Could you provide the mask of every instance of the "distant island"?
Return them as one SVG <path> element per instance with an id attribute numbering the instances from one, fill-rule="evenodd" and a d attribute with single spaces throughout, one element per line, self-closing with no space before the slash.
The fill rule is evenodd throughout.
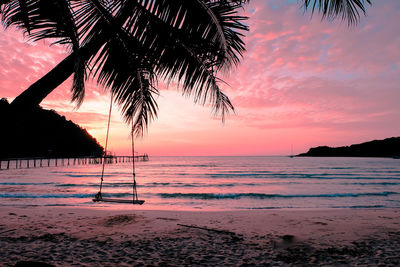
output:
<path id="1" fill-rule="evenodd" d="M 1 124 L 0 139 L 0 158 L 33 157 L 70 157 L 93 156 L 100 156 L 103 152 L 103 147 L 84 129 L 52 110 L 46 110 L 40 107 L 31 108 L 28 110 L 17 110 L 11 106 L 4 97 L 0 101 L 0 120 Z"/>
<path id="2" fill-rule="evenodd" d="M 349 146 L 335 147 L 321 146 L 310 148 L 308 152 L 297 155 L 298 156 L 321 157 L 396 157 L 394 158 L 400 157 L 400 137 L 394 137 L 390 138 L 387 138 L 383 140 L 375 140 L 358 144 L 354 144 Z"/>

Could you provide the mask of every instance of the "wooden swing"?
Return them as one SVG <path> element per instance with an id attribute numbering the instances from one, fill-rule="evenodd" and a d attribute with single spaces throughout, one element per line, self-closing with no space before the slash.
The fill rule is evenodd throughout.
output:
<path id="1" fill-rule="evenodd" d="M 120 203 L 137 204 L 141 205 L 146 201 L 142 200 L 139 200 L 138 198 L 136 186 L 135 171 L 135 167 L 134 146 L 134 142 L 133 121 L 132 124 L 131 140 L 132 154 L 132 169 L 133 185 L 132 183 L 133 190 L 132 195 L 132 199 L 125 199 L 111 198 L 103 197 L 102 192 L 104 172 L 106 159 L 103 155 L 102 170 L 100 188 L 99 192 L 96 194 L 93 200 L 95 202 L 107 202 Z M 106 138 L 105 151 L 107 151 L 108 139 L 109 134 L 110 122 L 112 107 L 112 97 L 111 95 L 111 100 L 109 114 L 107 130 Z"/>

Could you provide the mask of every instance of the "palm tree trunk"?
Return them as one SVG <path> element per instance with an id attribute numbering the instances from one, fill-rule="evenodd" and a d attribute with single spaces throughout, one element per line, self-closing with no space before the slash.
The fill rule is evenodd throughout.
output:
<path id="1" fill-rule="evenodd" d="M 49 72 L 29 87 L 12 101 L 10 105 L 20 109 L 33 107 L 37 106 L 55 89 L 73 74 L 74 70 L 75 53 L 73 53 L 68 56 Z M 121 31 L 118 27 L 111 25 L 107 25 L 102 29 L 104 34 L 108 29 L 108 34 L 98 36 L 82 46 L 79 50 L 79 55 L 80 59 L 86 62 L 92 56 L 102 47 L 107 40 L 107 36 L 111 38 Z M 108 12 L 104 11 L 102 12 L 105 14 Z"/>
<path id="2" fill-rule="evenodd" d="M 68 56 L 50 71 L 30 86 L 13 100 L 10 105 L 17 108 L 24 108 L 24 109 L 37 106 L 55 89 L 71 76 L 74 73 L 75 53 L 72 53 Z M 83 46 L 79 50 L 79 55 L 80 59 L 86 62 L 90 57 L 92 55 L 93 51 L 97 51 L 104 43 L 104 38 L 98 38 Z"/>
<path id="3" fill-rule="evenodd" d="M 38 106 L 46 96 L 50 93 L 67 79 L 70 77 L 73 72 L 74 68 L 74 62 L 75 54 L 73 53 L 68 56 L 55 67 L 45 75 L 37 81 L 30 86 L 13 100 L 10 104 L 14 107 L 21 108 L 28 108 Z"/>

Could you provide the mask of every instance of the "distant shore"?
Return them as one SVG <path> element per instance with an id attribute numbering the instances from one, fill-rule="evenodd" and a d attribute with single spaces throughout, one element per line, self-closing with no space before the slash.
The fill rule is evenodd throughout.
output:
<path id="1" fill-rule="evenodd" d="M 21 261 L 37 261 L 59 266 L 82 265 L 89 266 L 108 265 L 122 266 L 159 265 L 171 266 L 194 265 L 234 266 L 241 265 L 359 265 L 400 265 L 398 254 L 400 250 L 400 209 L 365 209 L 287 210 L 230 211 L 220 212 L 150 211 L 126 211 L 57 207 L 3 207 L 0 211 L 0 255 L 5 266 L 12 266 Z"/>
<path id="2" fill-rule="evenodd" d="M 40 107 L 33 107 L 26 109 L 14 108 L 3 97 L 0 101 L 0 118 L 2 125 L 2 129 L 0 132 L 0 142 L 1 146 L 0 153 L 0 159 L 15 158 L 37 157 L 56 158 L 99 156 L 103 155 L 103 147 L 86 130 L 52 110 L 47 110 Z"/>
<path id="3" fill-rule="evenodd" d="M 325 146 L 321 146 L 310 148 L 308 152 L 297 155 L 295 156 L 306 157 L 381 157 L 396 158 L 400 158 L 400 137 L 392 137 L 381 140 L 375 140 L 358 144 L 354 144 L 349 146 L 333 147 Z"/>

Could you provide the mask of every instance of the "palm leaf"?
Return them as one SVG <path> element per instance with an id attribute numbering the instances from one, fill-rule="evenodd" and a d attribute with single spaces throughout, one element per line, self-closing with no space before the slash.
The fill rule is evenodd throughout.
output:
<path id="1" fill-rule="evenodd" d="M 306 9 L 311 8 L 313 13 L 317 11 L 322 14 L 323 18 L 334 19 L 340 16 L 342 19 L 347 21 L 349 25 L 355 24 L 359 21 L 360 13 L 365 14 L 366 10 L 366 4 L 372 4 L 372 0 L 303 0 L 303 4 Z"/>
<path id="2" fill-rule="evenodd" d="M 78 107 L 83 100 L 85 87 L 84 87 L 86 63 L 79 55 L 79 51 L 80 47 L 78 31 L 72 9 L 70 5 L 70 1 L 64 0 L 41 0 L 37 1 L 29 0 L 19 0 L 17 1 L 10 1 L 2 13 L 2 19 L 7 27 L 13 25 L 24 30 L 32 41 L 36 41 L 44 39 L 54 39 L 53 44 L 67 44 L 75 55 L 73 83 L 71 88 L 72 94 L 72 100 L 77 102 Z"/>
<path id="3" fill-rule="evenodd" d="M 82 1 L 80 7 L 85 10 L 92 10 L 91 14 L 84 12 L 93 27 L 85 27 L 86 44 L 92 42 L 99 36 L 95 33 L 102 31 L 114 34 L 113 38 L 103 46 L 100 52 L 92 56 L 90 62 L 93 68 L 97 70 L 98 82 L 104 86 L 111 89 L 117 102 L 123 106 L 122 110 L 126 121 L 144 122 L 149 121 L 133 119 L 140 114 L 143 119 L 145 112 L 140 112 L 139 105 L 128 105 L 129 101 L 133 101 L 133 96 L 137 96 L 132 90 L 139 90 L 143 87 L 136 85 L 136 73 L 144 69 L 159 77 L 170 81 L 175 80 L 182 84 L 182 94 L 193 96 L 196 103 L 204 104 L 208 102 L 212 104 L 216 111 L 220 111 L 223 116 L 233 107 L 228 98 L 219 89 L 215 75 L 215 70 L 231 61 L 236 63 L 239 59 L 237 54 L 241 54 L 245 49 L 238 33 L 232 29 L 247 30 L 246 26 L 239 22 L 244 17 L 234 16 L 234 6 L 219 8 L 214 4 L 209 7 L 223 26 L 212 30 L 226 35 L 224 39 L 229 48 L 225 51 L 220 49 L 221 45 L 210 28 L 216 22 L 198 23 L 203 20 L 195 17 L 192 24 L 186 17 L 198 16 L 193 10 L 187 11 L 178 5 L 180 1 L 154 1 L 154 7 L 147 9 L 146 0 L 139 4 L 132 1 L 123 3 L 111 12 L 99 2 L 93 1 L 86 2 Z M 156 86 L 152 81 L 148 86 L 154 90 Z M 146 111 L 155 111 L 157 106 L 153 105 L 154 108 L 147 108 Z M 147 113 L 146 118 L 153 118 Z M 89 6 L 96 4 L 96 8 Z M 161 3 L 167 3 L 164 7 Z M 179 19 L 184 20 L 180 24 Z M 144 99 L 155 99 L 148 97 Z M 127 103 L 125 99 L 130 99 Z M 124 62 L 119 60 L 123 58 Z"/>
<path id="4" fill-rule="evenodd" d="M 220 90 L 218 85 L 220 81 L 215 74 L 220 70 L 227 69 L 238 63 L 244 51 L 244 45 L 241 32 L 246 31 L 247 27 L 242 22 L 247 18 L 237 15 L 238 9 L 247 1 L 227 0 L 143 0 L 139 1 L 119 0 L 112 1 L 96 0 L 53 1 L 49 0 L 8 1 L 2 11 L 3 20 L 8 26 L 13 25 L 24 29 L 32 40 L 53 39 L 54 43 L 67 44 L 71 47 L 75 57 L 73 89 L 73 99 L 80 104 L 84 95 L 85 70 L 90 66 L 94 71 L 89 74 L 97 78 L 98 83 L 111 91 L 114 99 L 120 106 L 126 122 L 133 122 L 135 134 L 143 133 L 149 122 L 157 115 L 157 106 L 154 98 L 158 94 L 156 77 L 178 82 L 184 95 L 192 96 L 197 104 L 211 103 L 215 111 L 220 111 L 223 116 L 233 108 L 228 98 Z M 148 73 L 149 79 L 143 79 L 143 73 Z"/>

